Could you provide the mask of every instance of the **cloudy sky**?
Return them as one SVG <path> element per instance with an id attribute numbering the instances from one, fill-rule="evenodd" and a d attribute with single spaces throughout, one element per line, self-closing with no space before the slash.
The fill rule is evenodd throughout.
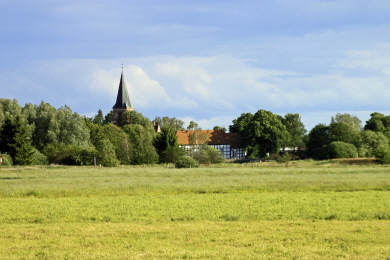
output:
<path id="1" fill-rule="evenodd" d="M 43 0 L 0 0 L 0 98 L 18 99 L 19 104 L 47 102 L 56 107 L 67 105 L 75 112 L 92 117 L 101 108 L 106 115 L 115 103 L 122 64 L 133 107 L 147 117 L 166 116 L 197 121 L 204 130 L 217 125 L 228 127 L 233 119 L 244 113 L 265 109 L 281 115 L 288 113 L 299 113 L 308 131 L 318 123 L 329 123 L 331 117 L 337 113 L 349 113 L 360 118 L 364 123 L 372 112 L 390 114 L 390 1 L 386 0 L 214 0 Z"/>

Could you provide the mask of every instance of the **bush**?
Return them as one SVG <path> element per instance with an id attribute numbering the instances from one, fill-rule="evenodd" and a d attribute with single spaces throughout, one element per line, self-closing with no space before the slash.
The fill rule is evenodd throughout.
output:
<path id="1" fill-rule="evenodd" d="M 0 157 L 2 157 L 2 165 L 5 166 L 12 166 L 13 164 L 13 162 L 11 156 L 5 153 L 1 154 L 0 153 Z"/>
<path id="2" fill-rule="evenodd" d="M 199 167 L 199 162 L 193 158 L 188 156 L 181 156 L 175 163 L 175 167 L 178 168 L 194 168 Z"/>
<path id="3" fill-rule="evenodd" d="M 48 160 L 47 156 L 40 152 L 39 150 L 35 149 L 34 148 L 34 152 L 32 160 L 32 165 L 46 165 L 48 164 Z"/>
<path id="4" fill-rule="evenodd" d="M 390 164 L 390 149 L 389 145 L 385 144 L 378 146 L 374 151 L 374 156 L 378 159 L 380 163 L 385 164 Z"/>
<path id="5" fill-rule="evenodd" d="M 287 167 L 289 163 L 293 158 L 293 154 L 292 156 L 291 154 L 287 152 L 277 158 L 276 161 L 281 164 L 283 164 L 284 163 L 286 167 Z"/>
<path id="6" fill-rule="evenodd" d="M 356 158 L 357 154 L 357 150 L 355 146 L 353 144 L 341 142 L 332 142 L 328 147 L 329 158 L 331 159 L 338 158 Z"/>
<path id="7" fill-rule="evenodd" d="M 220 151 L 213 147 L 206 145 L 200 150 L 199 162 L 203 164 L 208 164 L 212 163 L 213 164 L 217 163 L 221 163 L 224 161 L 224 157 Z"/>

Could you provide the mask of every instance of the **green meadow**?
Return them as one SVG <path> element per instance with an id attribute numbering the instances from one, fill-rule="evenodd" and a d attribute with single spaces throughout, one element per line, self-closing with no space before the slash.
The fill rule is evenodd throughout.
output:
<path id="1" fill-rule="evenodd" d="M 288 167 L 271 163 L 211 165 L 193 169 L 175 169 L 169 166 L 126 166 L 115 168 L 50 166 L 46 167 L 0 167 L 0 258 L 5 259 L 390 259 L 390 167 L 377 165 L 346 165 L 330 161 L 326 162 L 294 162 Z"/>

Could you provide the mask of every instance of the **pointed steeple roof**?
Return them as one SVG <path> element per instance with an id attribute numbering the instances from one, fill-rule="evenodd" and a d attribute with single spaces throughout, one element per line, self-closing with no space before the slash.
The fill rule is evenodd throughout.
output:
<path id="1" fill-rule="evenodd" d="M 113 109 L 118 108 L 132 108 L 129 96 L 125 82 L 123 72 L 123 68 L 122 70 L 121 77 L 118 91 L 117 98 L 115 105 L 114 104 Z"/>

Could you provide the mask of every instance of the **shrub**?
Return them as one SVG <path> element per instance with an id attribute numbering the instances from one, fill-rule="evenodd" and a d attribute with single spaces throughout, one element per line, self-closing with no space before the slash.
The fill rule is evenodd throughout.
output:
<path id="1" fill-rule="evenodd" d="M 0 155 L 2 158 L 2 165 L 5 166 L 12 166 L 13 164 L 13 162 L 11 156 L 5 153 L 1 154 Z"/>
<path id="2" fill-rule="evenodd" d="M 175 163 L 175 167 L 178 168 L 194 168 L 199 167 L 199 162 L 193 158 L 188 156 L 181 156 Z"/>
<path id="3" fill-rule="evenodd" d="M 291 154 L 287 152 L 277 158 L 276 161 L 281 164 L 283 164 L 284 163 L 286 167 L 287 167 L 289 163 L 293 158 L 293 154 L 292 156 Z"/>
<path id="4" fill-rule="evenodd" d="M 213 163 L 213 164 L 217 163 L 221 163 L 224 161 L 224 157 L 220 151 L 213 147 L 206 145 L 201 149 L 200 153 L 199 160 L 200 163 L 207 164 Z"/>
<path id="5" fill-rule="evenodd" d="M 34 150 L 32 161 L 32 164 L 35 165 L 46 165 L 48 164 L 48 160 L 47 156 L 40 152 L 39 150 L 35 149 Z"/>
<path id="6" fill-rule="evenodd" d="M 390 164 L 390 149 L 389 145 L 385 144 L 378 146 L 374 151 L 374 156 L 378 159 L 380 163 L 385 164 Z"/>
<path id="7" fill-rule="evenodd" d="M 329 158 L 331 159 L 338 158 L 356 158 L 357 154 L 357 150 L 355 146 L 352 144 L 341 142 L 332 142 L 328 147 Z"/>

